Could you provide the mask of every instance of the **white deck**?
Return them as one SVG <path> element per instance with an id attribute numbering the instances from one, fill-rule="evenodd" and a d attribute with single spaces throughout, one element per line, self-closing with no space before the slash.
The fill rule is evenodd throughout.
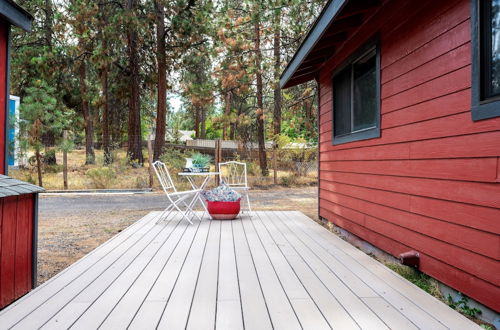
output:
<path id="1" fill-rule="evenodd" d="M 0 329 L 57 329 L 61 328 L 90 329 L 154 329 L 273 329 L 417 329 L 461 329 L 478 328 L 475 324 L 314 222 L 299 212 L 255 212 L 236 221 L 197 221 L 192 225 L 178 219 L 156 225 L 158 212 L 151 213 L 12 305 L 0 312 Z"/>

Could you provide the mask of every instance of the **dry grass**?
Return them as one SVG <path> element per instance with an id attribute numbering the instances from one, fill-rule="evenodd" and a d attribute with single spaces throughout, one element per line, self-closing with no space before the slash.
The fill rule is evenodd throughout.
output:
<path id="1" fill-rule="evenodd" d="M 117 177 L 110 184 L 108 188 L 143 188 L 148 187 L 149 177 L 147 160 L 144 167 L 140 168 L 133 168 L 127 164 L 126 151 L 117 149 L 114 153 L 115 162 L 110 167 L 117 173 Z M 92 168 L 98 168 L 103 166 L 103 152 L 100 150 L 95 150 L 96 156 L 96 165 L 85 165 L 85 150 L 74 150 L 68 156 L 68 183 L 69 189 L 92 189 L 96 188 L 92 180 L 85 173 Z M 45 169 L 43 176 L 43 186 L 48 190 L 59 190 L 63 189 L 63 175 L 61 166 L 49 167 Z M 15 178 L 33 183 L 37 183 L 36 168 L 26 169 L 10 170 L 9 175 Z M 58 164 L 62 164 L 62 153 L 56 153 Z M 147 158 L 147 151 L 144 153 Z"/>
<path id="2" fill-rule="evenodd" d="M 121 149 L 113 151 L 114 163 L 110 166 L 116 174 L 116 178 L 112 179 L 105 188 L 110 189 L 114 189 L 149 188 L 149 172 L 147 156 L 147 150 L 142 151 L 145 157 L 144 167 L 134 168 L 128 164 L 125 150 Z M 103 167 L 103 154 L 102 150 L 95 150 L 96 158 L 96 164 L 92 165 L 85 165 L 85 150 L 73 150 L 68 156 L 68 183 L 69 189 L 93 189 L 98 188 L 92 179 L 86 173 L 90 169 Z M 305 176 L 299 176 L 294 173 L 287 171 L 278 171 L 277 175 L 278 179 L 278 184 L 287 187 L 308 186 L 317 184 L 317 172 L 312 172 Z M 63 190 L 63 179 L 62 166 L 59 165 L 46 168 L 43 175 L 43 186 L 48 190 Z M 248 174 L 249 185 L 253 187 L 265 188 L 274 185 L 272 169 L 269 176 L 265 177 L 261 176 L 257 173 L 254 175 Z M 9 170 L 9 175 L 15 178 L 37 184 L 37 179 L 36 168 L 28 168 L 30 169 Z M 180 189 L 189 189 L 188 183 L 183 179 L 173 175 L 176 186 Z M 62 164 L 62 153 L 58 152 L 56 156 L 58 164 Z M 160 189 L 157 180 L 154 180 L 154 189 Z"/>

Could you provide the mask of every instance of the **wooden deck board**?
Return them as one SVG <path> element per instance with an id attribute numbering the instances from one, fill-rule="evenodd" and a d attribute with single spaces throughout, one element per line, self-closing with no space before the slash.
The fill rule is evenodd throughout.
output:
<path id="1" fill-rule="evenodd" d="M 125 292 L 120 300 L 104 318 L 101 325 L 102 329 L 122 329 L 128 326 L 154 284 L 162 270 L 172 255 L 175 248 L 179 243 L 186 231 L 188 227 L 180 225 L 180 217 L 175 219 L 177 221 L 175 230 L 155 256 L 142 272 L 140 276 L 136 279 L 130 288 Z M 89 314 L 89 319 L 96 315 Z M 76 325 L 81 324 L 78 321 Z"/>
<path id="2" fill-rule="evenodd" d="M 219 265 L 217 301 L 216 318 L 216 327 L 224 329 L 243 329 L 243 320 L 239 287 L 238 275 L 234 250 L 234 242 L 232 230 L 232 223 L 229 221 L 223 221 L 221 225 Z"/>
<path id="3" fill-rule="evenodd" d="M 301 242 L 283 227 L 281 230 L 288 240 L 286 244 L 290 244 L 295 250 L 297 254 L 303 262 L 307 263 L 311 269 L 311 273 L 315 273 L 324 285 L 328 291 L 330 291 L 340 301 L 344 308 L 361 328 L 366 329 L 387 329 L 386 325 L 380 320 L 376 314 L 372 312 L 354 292 L 349 289 L 349 286 L 339 279 L 339 277 L 335 272 L 335 268 L 331 269 L 325 266 L 318 257 Z M 269 222 L 279 223 L 280 219 L 279 213 Z"/>
<path id="4" fill-rule="evenodd" d="M 187 329 L 195 330 L 197 329 L 202 330 L 207 328 L 211 329 L 215 327 L 215 322 L 217 299 L 219 258 L 220 242 L 220 238 L 221 222 L 215 222 L 211 224 L 204 256 L 198 276 L 197 284 L 191 305 L 190 314 L 197 317 L 189 317 L 188 322 Z"/>
<path id="5" fill-rule="evenodd" d="M 156 224 L 159 212 L 153 212 L 119 234 L 55 277 L 0 312 L 0 329 L 68 329 L 153 329 L 244 329 L 380 329 L 384 328 L 401 329 L 433 328 L 468 329 L 478 328 L 475 324 L 427 294 L 363 253 L 320 226 L 299 212 L 267 211 L 246 213 L 236 221 L 197 221 L 191 225 L 177 217 L 167 222 Z"/>
<path id="6" fill-rule="evenodd" d="M 253 258 L 249 248 L 245 233 L 241 221 L 233 222 L 233 231 L 237 266 L 240 283 L 240 290 L 244 323 L 248 329 L 261 329 L 263 330 L 272 329 L 272 325 L 271 321 L 258 276 Z"/>
<path id="7" fill-rule="evenodd" d="M 465 317 L 459 314 L 435 298 L 428 294 L 380 263 L 376 261 L 358 249 L 341 239 L 331 239 L 330 233 L 322 228 L 310 222 L 309 218 L 299 212 L 293 212 L 293 215 L 287 214 L 290 219 L 296 225 L 290 224 L 294 229 L 306 229 L 310 238 L 316 242 L 320 242 L 319 246 L 324 249 L 328 249 L 333 247 L 344 250 L 347 255 L 336 255 L 345 265 L 351 269 L 356 269 L 355 274 L 363 278 L 366 283 L 369 282 L 373 288 L 379 287 L 380 292 L 385 300 L 391 302 L 395 308 L 404 311 L 405 315 L 408 319 L 416 318 L 415 323 L 420 327 L 437 329 L 443 326 L 454 329 L 467 329 L 471 327 L 477 328 L 477 326 Z"/>

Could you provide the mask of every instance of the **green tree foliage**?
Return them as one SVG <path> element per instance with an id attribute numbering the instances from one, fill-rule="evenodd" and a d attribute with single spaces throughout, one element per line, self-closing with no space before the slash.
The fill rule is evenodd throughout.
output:
<path id="1" fill-rule="evenodd" d="M 244 142 L 259 142 L 262 151 L 264 142 L 283 134 L 295 139 L 317 140 L 316 125 L 317 95 L 315 82 L 281 91 L 278 84 L 279 75 L 297 48 L 326 0 L 227 0 L 215 2 L 207 0 L 125 0 L 115 1 L 93 0 L 23 0 L 18 3 L 35 16 L 32 33 L 13 30 L 12 93 L 21 96 L 23 104 L 35 85 L 53 88 L 48 95 L 55 100 L 55 109 L 71 120 L 76 147 L 86 146 L 88 163 L 94 161 L 93 150 L 95 146 L 104 150 L 104 165 L 112 162 L 112 149 L 126 142 L 130 159 L 135 164 L 142 163 L 142 140 L 151 133 L 156 133 L 154 159 L 162 153 L 165 134 L 170 125 L 194 130 L 198 138 L 214 138 L 235 139 Z M 173 114 L 165 98 L 170 92 L 182 96 L 183 106 L 179 113 Z M 50 130 L 40 136 L 40 143 L 45 147 L 60 140 L 60 130 Z M 261 159 L 262 173 L 266 173 L 265 162 Z"/>
<path id="2" fill-rule="evenodd" d="M 55 136 L 61 136 L 63 129 L 70 125 L 69 112 L 60 104 L 58 104 L 56 97 L 57 94 L 55 88 L 48 86 L 46 82 L 42 80 L 35 80 L 33 86 L 27 88 L 25 97 L 20 109 L 21 116 L 20 133 L 20 139 L 27 141 L 23 144 L 30 147 L 34 150 L 37 164 L 38 177 L 39 185 L 42 186 L 41 158 L 42 142 L 42 137 L 48 134 Z"/>

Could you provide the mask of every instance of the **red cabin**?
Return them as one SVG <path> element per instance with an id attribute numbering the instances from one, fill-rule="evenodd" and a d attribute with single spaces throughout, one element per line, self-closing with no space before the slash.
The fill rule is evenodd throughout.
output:
<path id="1" fill-rule="evenodd" d="M 439 1 L 383 0 L 356 1 L 330 0 L 283 73 L 280 83 L 285 88 L 315 79 L 319 89 L 319 216 L 394 256 L 413 250 L 419 252 L 419 269 L 496 311 L 500 311 L 500 38 L 500 1 L 454 0 Z"/>
<path id="2" fill-rule="evenodd" d="M 32 17 L 21 8 L 11 1 L 0 0 L 0 151 L 0 277 L 0 308 L 4 307 L 29 291 L 36 285 L 37 245 L 37 194 L 44 189 L 12 178 L 2 174 L 7 174 L 7 124 L 9 85 L 9 41 L 11 26 L 14 25 L 28 31 L 31 27 Z"/>

